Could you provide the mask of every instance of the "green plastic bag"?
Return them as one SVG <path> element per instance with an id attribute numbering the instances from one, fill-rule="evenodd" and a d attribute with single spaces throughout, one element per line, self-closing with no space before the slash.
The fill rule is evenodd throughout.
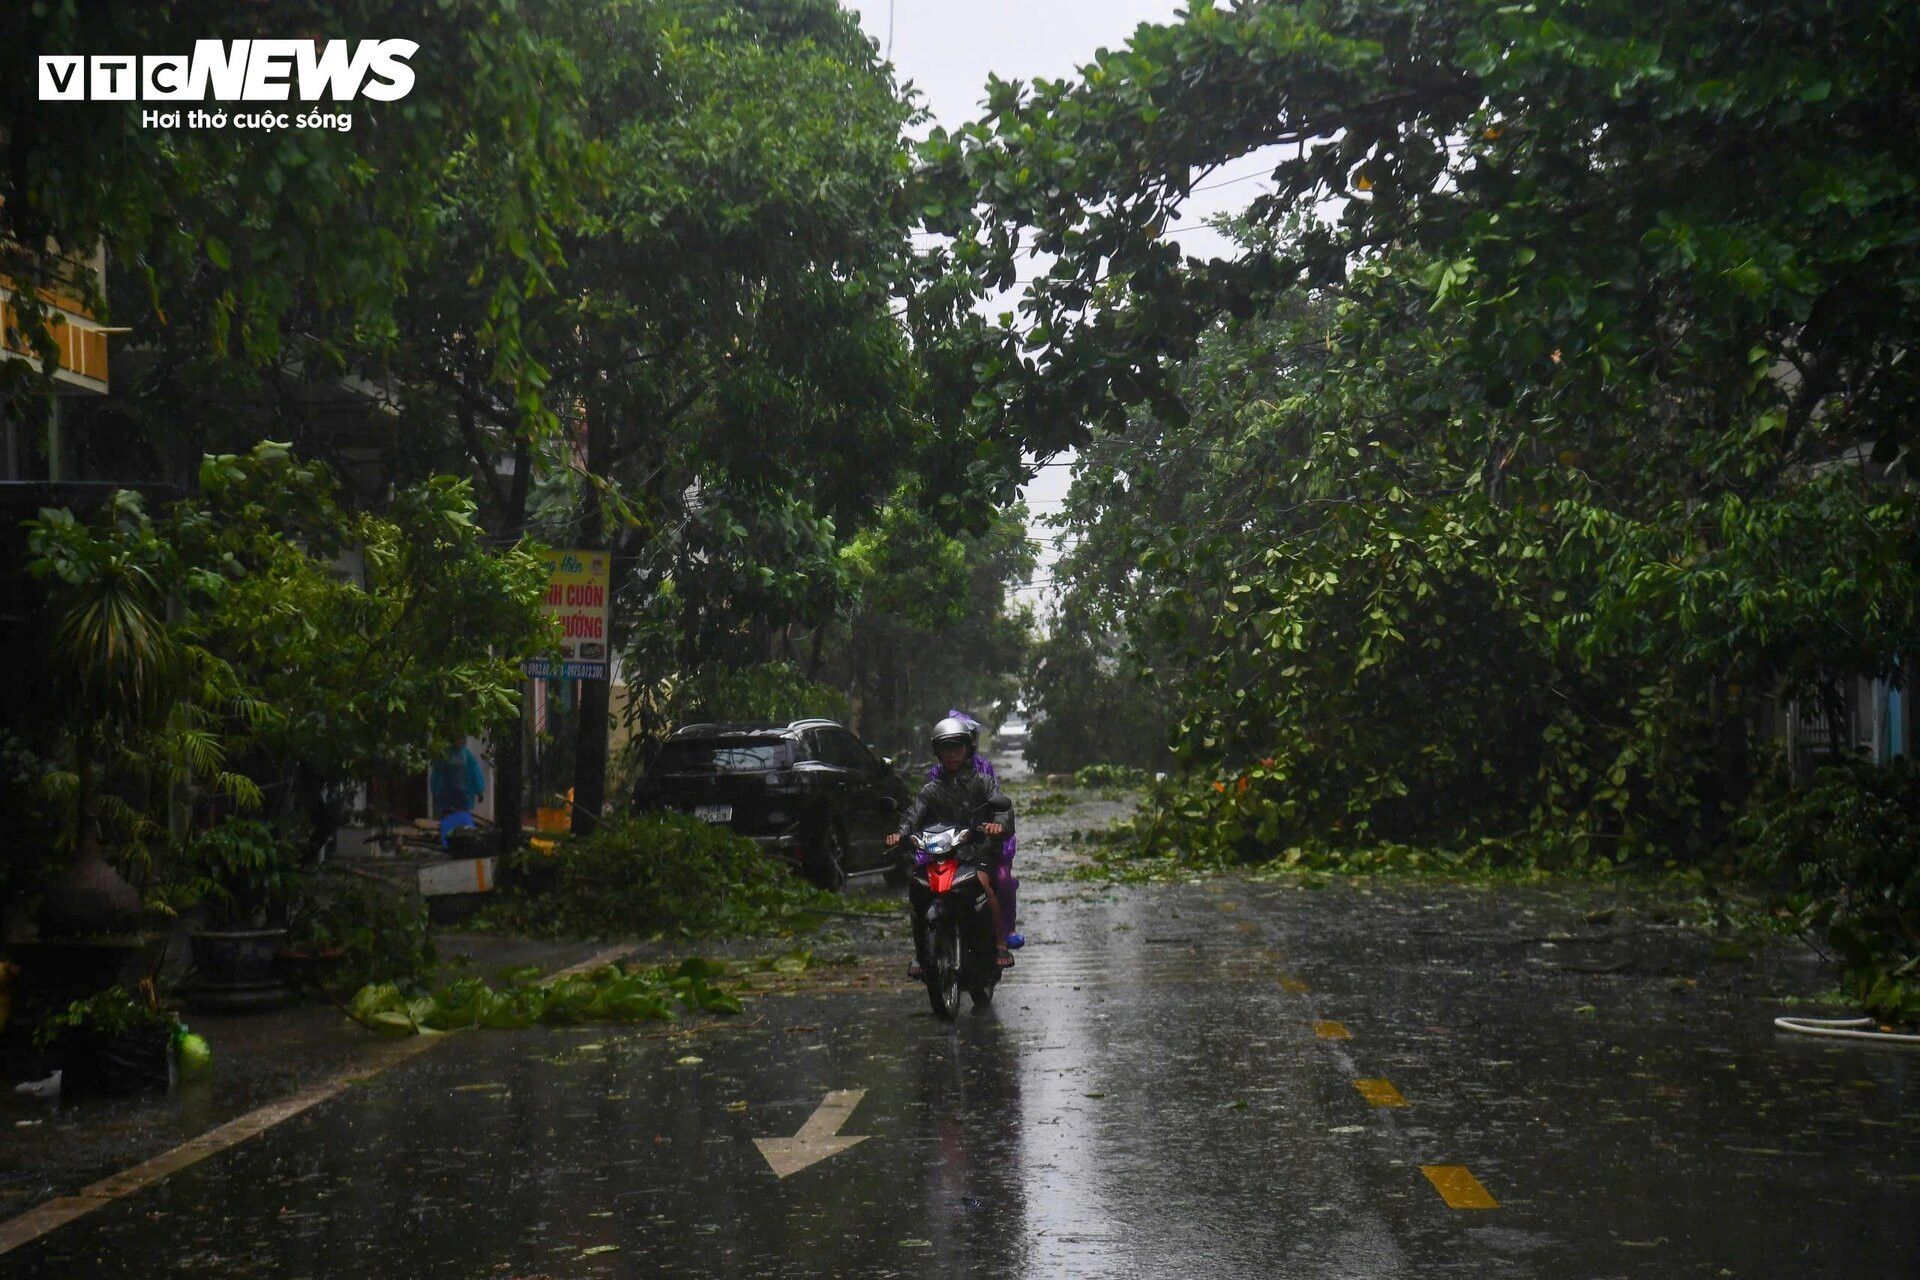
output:
<path id="1" fill-rule="evenodd" d="M 209 1044 L 202 1036 L 190 1032 L 185 1024 L 177 1024 L 173 1037 L 178 1075 L 183 1079 L 192 1079 L 204 1077 L 211 1070 L 211 1050 Z"/>

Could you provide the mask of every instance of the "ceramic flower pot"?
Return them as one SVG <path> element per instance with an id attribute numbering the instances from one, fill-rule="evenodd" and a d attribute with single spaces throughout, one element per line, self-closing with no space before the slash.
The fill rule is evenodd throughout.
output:
<path id="1" fill-rule="evenodd" d="M 234 930 L 196 930 L 188 935 L 195 975 L 187 990 L 188 1003 L 194 1010 L 212 1012 L 241 1012 L 278 1007 L 289 1000 L 292 993 L 276 966 L 276 955 L 285 948 L 288 934 L 285 928 Z"/>

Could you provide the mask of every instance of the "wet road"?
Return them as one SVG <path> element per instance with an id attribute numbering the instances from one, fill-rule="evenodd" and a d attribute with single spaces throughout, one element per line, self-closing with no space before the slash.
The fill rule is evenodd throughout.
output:
<path id="1" fill-rule="evenodd" d="M 1048 876 L 1066 855 L 1048 836 L 1100 816 L 1085 806 L 1022 826 L 1023 914 L 1032 941 L 990 1012 L 938 1024 L 920 991 L 897 980 L 904 942 L 853 943 L 867 957 L 795 992 L 751 998 L 747 1017 L 698 1028 L 608 1027 L 461 1034 L 284 1124 L 0 1257 L 0 1274 L 61 1276 L 1299 1276 L 1914 1276 L 1920 1265 L 1920 1051 L 1785 1037 L 1770 1026 L 1785 997 L 1822 991 L 1832 978 L 1797 953 L 1722 958 L 1647 902 L 1526 889 L 1209 882 L 1098 888 Z"/>

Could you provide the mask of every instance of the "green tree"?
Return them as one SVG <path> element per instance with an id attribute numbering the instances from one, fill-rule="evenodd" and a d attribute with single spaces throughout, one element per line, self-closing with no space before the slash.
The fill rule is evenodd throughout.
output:
<path id="1" fill-rule="evenodd" d="M 549 401 L 573 406 L 569 428 L 583 464 L 571 528 L 551 536 L 612 551 L 617 591 L 625 591 L 638 564 L 665 549 L 662 538 L 710 509 L 782 511 L 786 492 L 800 495 L 818 517 L 849 520 L 890 492 L 893 467 L 913 455 L 911 356 L 889 302 L 903 286 L 910 248 L 899 196 L 905 164 L 901 130 L 912 112 L 852 17 L 827 0 L 768 0 L 748 5 L 695 1 L 574 0 L 553 10 L 566 15 L 583 81 L 582 135 L 602 150 L 601 189 L 561 237 L 566 266 L 555 274 Z M 608 690 L 589 683 L 582 696 L 575 821 L 590 825 L 602 801 Z"/>
<path id="2" fill-rule="evenodd" d="M 1037 556 L 1026 534 L 1022 507 L 990 512 L 984 529 L 976 530 L 952 516 L 945 522 L 917 484 L 902 489 L 873 525 L 848 542 L 840 554 L 858 589 L 853 607 L 820 669 L 833 684 L 848 690 L 856 725 L 864 736 L 903 756 L 919 757 L 926 751 L 925 734 L 946 709 L 958 706 L 991 723 L 1013 709 L 1036 626 L 1030 607 L 1011 600 L 1009 587 L 1031 576 Z"/>
<path id="3" fill-rule="evenodd" d="M 237 366 L 328 364 L 353 344 L 390 344 L 396 336 L 395 309 L 409 273 L 434 259 L 444 219 L 443 193 L 455 180 L 495 190 L 476 237 L 499 250 L 505 266 L 485 277 L 491 312 L 480 324 L 510 376 L 522 375 L 515 302 L 538 280 L 555 247 L 551 220 L 570 208 L 578 153 L 564 113 L 547 110 L 569 84 L 569 65 L 516 8 L 460 0 L 427 8 L 381 0 L 302 0 L 264 10 L 183 0 L 106 9 L 65 2 L 8 7 L 0 28 L 0 271 L 21 283 L 53 284 L 63 268 L 42 246 L 84 251 L 100 243 L 132 287 L 92 301 L 100 312 L 137 325 L 139 341 L 187 358 L 191 368 L 161 374 L 234 373 Z M 284 38 L 290 31 L 404 32 L 421 47 L 411 60 L 415 87 L 399 101 L 354 100 L 350 131 L 139 128 L 137 102 L 39 102 L 36 57 L 52 51 L 180 54 L 202 39 Z M 50 340 L 30 296 L 23 307 L 29 336 L 44 347 Z M 15 390 L 33 374 L 25 363 L 4 363 L 0 375 Z"/>
<path id="4" fill-rule="evenodd" d="M 178 507 L 167 533 L 197 570 L 185 583 L 183 632 L 229 665 L 267 714 L 234 726 L 232 752 L 272 798 L 271 817 L 312 851 L 344 818 L 343 805 L 355 784 L 378 773 L 423 769 L 449 737 L 471 734 L 501 722 L 517 707 L 520 662 L 545 652 L 554 638 L 538 607 L 547 586 L 543 566 L 526 545 L 496 550 L 478 525 L 470 486 L 463 480 L 438 476 L 398 493 L 385 517 L 345 509 L 330 473 L 269 442 L 244 455 L 212 456 L 201 467 L 201 496 Z"/>
<path id="5" fill-rule="evenodd" d="M 1072 773 L 1091 764 L 1113 764 L 1155 772 L 1164 771 L 1172 762 L 1167 744 L 1176 714 L 1166 687 L 1142 675 L 1138 653 L 1129 649 L 1124 636 L 1092 626 L 1082 611 L 1072 607 L 1050 621 L 1047 637 L 1035 646 L 1028 683 L 1029 741 L 1023 757 L 1035 771 Z"/>
<path id="6" fill-rule="evenodd" d="M 44 782 L 71 796 L 72 844 L 90 859 L 105 827 L 123 864 L 146 868 L 150 839 L 179 847 L 190 836 L 185 819 L 262 806 L 281 834 L 312 854 L 343 818 L 342 805 L 354 784 L 379 771 L 423 767 L 448 737 L 496 721 L 517 693 L 519 661 L 542 652 L 553 640 L 538 607 L 546 585 L 540 561 L 525 550 L 495 551 L 480 536 L 465 483 L 444 478 L 398 494 L 390 518 L 345 512 L 328 472 L 268 443 L 247 455 L 207 458 L 200 493 L 152 519 L 132 494 L 121 493 L 90 523 L 52 509 L 32 523 L 33 571 L 55 582 L 49 622 L 77 703 L 73 712 L 41 727 L 36 750 L 65 767 Z"/>
<path id="7" fill-rule="evenodd" d="M 483 525 L 505 545 L 532 526 L 554 542 L 611 548 L 622 611 L 660 612 L 652 593 L 673 582 L 676 604 L 712 615 L 679 635 L 732 661 L 728 631 L 743 608 L 781 652 L 837 609 L 835 562 L 818 530 L 853 530 L 933 444 L 952 453 L 924 421 L 934 391 L 920 378 L 895 308 L 913 285 L 902 129 L 913 111 L 851 16 L 825 0 L 545 0 L 499 12 L 475 5 L 442 6 L 421 29 L 420 83 L 401 105 L 356 108 L 356 132 L 260 138 L 147 134 L 116 203 L 66 197 L 75 180 L 62 169 L 8 197 L 7 211 L 66 209 L 65 239 L 108 236 L 118 311 L 153 350 L 86 426 L 157 454 L 184 479 L 201 452 L 244 451 L 265 434 L 332 463 L 353 507 L 386 510 L 391 492 L 451 471 L 470 475 Z M 159 6 L 113 29 L 123 47 L 165 46 L 198 18 L 189 6 Z M 583 814 L 593 814 L 605 689 L 591 688 L 582 722 Z M 37 18 L 18 47 L 50 47 L 77 34 L 65 10 Z M 519 754 L 504 736 L 502 789 L 515 794 Z M 198 34 L 250 34 L 251 18 L 230 17 Z M 48 162 L 29 128 L 15 157 Z M 39 110 L 32 124 L 67 130 L 77 120 Z M 683 651 L 652 680 L 704 656 Z M 739 512 L 740 542 L 719 512 Z M 711 555 L 764 557 L 716 566 Z"/>
<path id="8" fill-rule="evenodd" d="M 157 730 L 181 688 L 186 656 L 164 622 L 168 590 L 177 562 L 170 547 L 155 535 L 136 495 L 122 494 L 108 504 L 92 527 L 79 524 L 68 511 L 46 512 L 31 537 L 35 572 L 53 581 L 49 611 L 49 652 L 55 656 L 56 704 L 66 707 L 70 730 L 66 760 L 71 769 L 56 776 L 70 794 L 70 813 L 63 839 L 70 853 L 66 871 L 55 884 L 44 913 L 51 929 L 83 933 L 133 927 L 142 907 L 137 892 L 103 856 L 99 838 L 101 811 L 111 803 L 103 793 L 103 765 L 117 743 Z"/>
<path id="9" fill-rule="evenodd" d="M 1021 328 L 987 335 L 998 413 L 1083 444 L 1096 424 L 1125 436 L 1129 407 L 1145 405 L 1167 440 L 1215 449 L 1195 470 L 1210 520 L 1139 527 L 1142 577 L 1165 585 L 1192 568 L 1195 584 L 1135 620 L 1187 645 L 1183 756 L 1227 786 L 1202 792 L 1214 833 L 1233 845 L 1292 831 L 1551 832 L 1582 853 L 1712 846 L 1747 787 L 1746 729 L 1761 691 L 1808 696 L 1826 677 L 1889 672 L 1920 624 L 1913 491 L 1884 469 L 1911 443 L 1917 369 L 1901 357 L 1920 320 L 1920 166 L 1910 126 L 1920 43 L 1897 4 L 1777 1 L 1738 11 L 1614 0 L 1557 4 L 1195 5 L 1183 23 L 1142 29 L 1071 82 L 990 86 L 988 118 L 922 149 L 927 208 L 982 284 L 1006 284 L 1029 246 L 1057 256 L 1020 300 Z M 1281 394 L 1222 412 L 1180 381 L 1218 325 L 1230 317 L 1272 317 L 1288 328 Z M 1283 146 L 1235 256 L 1194 261 L 1166 234 L 1191 190 L 1257 147 Z"/>
<path id="10" fill-rule="evenodd" d="M 1018 510 L 995 515 L 985 532 L 943 530 L 909 483 L 867 523 L 844 538 L 796 499 L 760 512 L 716 505 L 702 508 L 661 551 L 661 579 L 644 584 L 644 599 L 634 606 L 627 653 L 629 671 L 651 673 L 628 707 L 628 723 L 645 741 L 692 719 L 838 717 L 889 751 L 916 753 L 927 725 L 952 704 L 989 718 L 1012 706 L 1030 642 L 1031 612 L 1009 602 L 1009 585 L 1032 572 L 1034 557 Z"/>

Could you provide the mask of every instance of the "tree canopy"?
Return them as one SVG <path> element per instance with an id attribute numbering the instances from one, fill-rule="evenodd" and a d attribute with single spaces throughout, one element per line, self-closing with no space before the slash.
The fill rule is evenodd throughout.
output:
<path id="1" fill-rule="evenodd" d="M 1771 377 L 1759 397 L 1786 416 L 1777 442 L 1791 449 L 1818 406 L 1849 405 L 1849 436 L 1894 441 L 1913 401 L 1912 373 L 1886 357 L 1899 346 L 1912 283 L 1914 33 L 1897 3 L 1777 3 L 1678 12 L 1633 0 L 1525 4 L 1437 3 L 1216 4 L 1199 0 L 1184 23 L 1140 29 L 1125 49 L 1102 52 L 1077 81 L 989 85 L 989 115 L 950 136 L 937 131 L 923 149 L 930 184 L 922 212 L 960 237 L 957 256 L 994 284 L 1012 284 L 1023 248 L 1057 256 L 1021 299 L 1029 358 L 1001 369 L 1013 412 L 1071 408 L 1050 429 L 1068 436 L 1156 390 L 1214 316 L 1243 315 L 1288 290 L 1342 283 L 1356 267 L 1391 251 L 1422 254 L 1427 304 L 1459 314 L 1479 374 L 1462 389 L 1511 419 L 1552 395 L 1552 421 L 1639 405 L 1619 384 L 1661 383 L 1673 402 L 1746 419 L 1768 406 L 1714 398 L 1729 377 L 1743 390 L 1755 365 L 1787 360 L 1805 376 L 1792 390 Z M 1331 214 L 1229 260 L 1186 260 L 1164 233 L 1195 186 L 1220 167 L 1262 147 L 1285 148 L 1248 218 L 1270 228 L 1321 208 Z"/>
<path id="2" fill-rule="evenodd" d="M 998 336 L 997 405 L 1034 439 L 1089 445 L 1077 528 L 1097 535 L 1079 557 L 1082 592 L 1119 591 L 1161 678 L 1186 682 L 1179 745 L 1192 768 L 1229 771 L 1203 812 L 1229 842 L 1286 832 L 1507 833 L 1532 826 L 1591 851 L 1710 841 L 1751 780 L 1744 739 L 1762 693 L 1810 698 L 1832 676 L 1891 673 L 1916 636 L 1915 501 L 1893 464 L 1912 442 L 1920 236 L 1913 96 L 1920 37 L 1897 4 L 1795 2 L 1677 10 L 1628 0 L 1445 4 L 1195 4 L 1184 23 L 1142 29 L 1069 82 L 991 86 L 988 117 L 924 148 L 931 188 L 981 192 L 938 213 L 983 281 L 1006 284 L 1028 249 L 1056 256 L 1020 299 L 1021 326 Z M 1166 232 L 1195 186 L 1261 146 L 1282 148 L 1228 259 L 1186 259 Z"/>
<path id="3" fill-rule="evenodd" d="M 0 268 L 17 280 L 45 283 L 58 264 L 40 251 L 50 243 L 70 253 L 101 244 L 139 294 L 91 299 L 103 315 L 141 318 L 140 337 L 151 344 L 179 332 L 188 347 L 265 364 L 288 358 L 290 337 L 335 350 L 349 339 L 391 341 L 406 275 L 434 257 L 445 192 L 456 178 L 494 190 L 479 235 L 513 264 L 487 279 L 493 310 L 485 326 L 503 352 L 518 356 L 512 300 L 537 282 L 554 248 L 552 219 L 570 206 L 580 153 L 564 114 L 544 109 L 550 95 L 564 102 L 570 63 L 530 27 L 524 9 L 458 1 L 425 8 L 379 0 L 304 0 L 267 9 L 178 0 L 133 6 L 85 6 L 69 2 L 10 7 L 0 21 L 0 141 L 7 161 L 0 169 Z M 368 32 L 403 30 L 417 43 L 414 90 L 396 102 L 354 101 L 352 130 L 297 128 L 262 134 L 240 129 L 147 128 L 124 102 L 38 103 L 37 56 L 48 53 L 180 54 L 200 39 L 280 38 L 291 31 Z M 10 362 L 0 376 L 19 380 L 29 367 Z"/>
<path id="4" fill-rule="evenodd" d="M 123 849 L 166 843 L 169 814 L 257 809 L 311 851 L 332 837 L 354 787 L 377 773 L 423 767 L 448 739 L 496 723 L 516 701 L 520 661 L 546 652 L 555 640 L 538 606 L 546 585 L 540 561 L 526 551 L 491 548 L 475 521 L 466 483 L 444 476 L 398 494 L 390 518 L 344 510 L 328 471 L 267 442 L 246 454 L 211 457 L 203 464 L 199 494 L 151 514 L 134 494 L 122 493 L 87 520 L 53 508 L 30 523 L 31 571 L 47 580 L 58 667 L 82 693 L 79 715 L 64 704 L 61 687 L 25 695 L 27 743 L 57 768 L 27 792 L 68 800 L 74 829 L 102 820 Z"/>
<path id="5" fill-rule="evenodd" d="M 376 3 L 221 16 L 188 3 L 151 6 L 90 31 L 70 6 L 9 17 L 21 50 L 112 42 L 117 49 L 176 52 L 196 38 L 284 35 L 283 18 L 330 29 L 405 29 L 419 44 L 416 88 L 398 104 L 353 103 L 350 132 L 133 129 L 119 104 L 29 104 L 30 66 L 9 100 L 7 234 L 107 246 L 114 320 L 134 330 L 116 349 L 114 396 L 68 407 L 69 438 L 92 442 L 99 478 L 117 479 L 116 460 L 141 455 L 192 488 L 201 454 L 243 454 L 268 437 L 328 466 L 347 509 L 394 514 L 401 495 L 466 476 L 484 536 L 503 549 L 529 531 L 554 545 L 607 547 L 614 567 L 613 640 L 636 687 L 684 686 L 689 673 L 782 660 L 854 680 L 837 651 L 884 578 L 860 570 L 862 533 L 911 522 L 897 495 L 979 535 L 992 523 L 981 491 L 1008 483 L 1008 467 L 977 468 L 976 439 L 955 426 L 971 392 L 926 361 L 958 319 L 914 307 L 926 265 L 913 252 L 906 129 L 916 110 L 853 17 L 829 0 L 542 0 L 513 7 L 449 4 L 418 23 Z M 592 776 L 604 706 L 582 716 L 581 759 Z M 502 791 L 516 793 L 513 716 L 502 717 Z M 580 810 L 598 808 L 588 781 Z"/>

